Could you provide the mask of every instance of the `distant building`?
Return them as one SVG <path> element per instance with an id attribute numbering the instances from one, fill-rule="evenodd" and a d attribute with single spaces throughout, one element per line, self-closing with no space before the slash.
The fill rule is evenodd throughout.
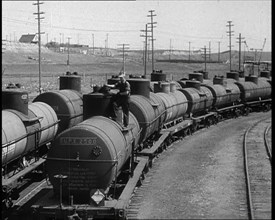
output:
<path id="1" fill-rule="evenodd" d="M 25 34 L 27 35 L 22 35 L 20 39 L 19 40 L 20 43 L 34 43 L 34 44 L 38 43 L 37 39 L 36 38 L 36 34 Z"/>

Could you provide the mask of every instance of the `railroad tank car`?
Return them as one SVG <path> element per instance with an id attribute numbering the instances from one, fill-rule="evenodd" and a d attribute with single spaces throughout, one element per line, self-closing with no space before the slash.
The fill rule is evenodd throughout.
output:
<path id="1" fill-rule="evenodd" d="M 244 82 L 235 82 L 236 84 L 239 88 L 241 92 L 241 100 L 244 102 L 257 101 L 260 99 L 262 100 L 267 99 L 271 97 L 271 84 L 266 81 L 262 80 L 258 80 L 258 77 L 254 76 L 246 76 Z"/>
<path id="2" fill-rule="evenodd" d="M 213 107 L 215 108 L 219 108 L 228 106 L 233 104 L 237 104 L 240 100 L 240 91 L 238 86 L 234 83 L 227 83 L 227 81 L 224 81 L 224 78 L 215 76 L 213 79 L 213 85 L 205 85 L 205 87 L 209 88 L 212 93 L 214 98 L 213 103 Z"/>
<path id="3" fill-rule="evenodd" d="M 50 181 L 57 198 L 61 194 L 60 189 L 64 199 L 68 200 L 73 197 L 73 201 L 77 203 L 85 203 L 91 205 L 92 196 L 100 191 L 104 194 L 109 188 L 112 182 L 116 183 L 116 177 L 122 170 L 124 165 L 131 159 L 131 155 L 144 140 L 149 137 L 154 131 L 158 131 L 166 121 L 166 114 L 160 114 L 163 112 L 169 112 L 171 118 L 180 116 L 185 113 L 192 113 L 203 112 L 218 103 L 217 106 L 230 105 L 226 100 L 230 102 L 243 92 L 235 81 L 224 86 L 225 91 L 218 85 L 217 93 L 222 95 L 227 94 L 230 90 L 236 97 L 215 100 L 218 96 L 213 95 L 213 90 L 206 86 L 201 85 L 200 82 L 188 80 L 185 87 L 175 92 L 174 85 L 169 84 L 169 88 L 164 82 L 164 90 L 159 93 L 149 93 L 148 99 L 148 91 L 142 91 L 143 95 L 139 95 L 139 89 L 134 89 L 136 94 L 131 96 L 130 111 L 130 129 L 125 129 L 118 123 L 106 117 L 100 116 L 95 116 L 92 114 L 109 114 L 103 110 L 109 103 L 109 97 L 98 93 L 86 95 L 89 99 L 82 103 L 85 110 L 85 104 L 94 99 L 102 111 L 88 110 L 94 106 L 91 103 L 87 109 L 88 114 L 86 120 L 62 132 L 58 135 L 49 151 L 46 166 Z M 167 99 L 167 105 L 159 95 L 162 92 Z M 60 206 L 56 205 L 56 210 L 62 210 L 61 201 Z M 172 94 L 176 92 L 180 98 L 176 98 Z M 70 205 L 78 209 L 77 204 Z M 138 85 L 141 81 L 131 83 Z M 60 178 L 64 178 L 61 185 Z M 178 108 L 173 110 L 174 105 Z M 98 207 L 101 211 L 103 207 Z M 184 103 L 185 107 L 180 106 Z M 147 132 L 142 133 L 143 129 Z M 267 94 L 263 92 L 259 93 Z"/>
<path id="4" fill-rule="evenodd" d="M 165 117 L 165 123 L 167 123 L 176 119 L 185 114 L 187 110 L 188 102 L 186 98 L 180 91 L 174 89 L 168 84 L 172 84 L 167 82 L 164 83 L 160 83 L 155 85 L 155 91 L 163 91 L 155 93 L 162 101 L 164 104 L 166 112 Z M 156 88 L 159 86 L 161 88 Z"/>
<path id="5" fill-rule="evenodd" d="M 187 80 L 186 83 L 186 88 L 180 89 L 181 92 L 186 96 L 188 103 L 187 114 L 189 115 L 190 113 L 195 114 L 199 114 L 202 112 L 208 111 L 212 107 L 214 99 L 214 98 L 210 89 L 205 86 L 201 85 L 200 82 L 193 80 Z"/>
<path id="6" fill-rule="evenodd" d="M 57 132 L 58 126 L 58 122 L 57 115 L 50 106 L 45 103 L 40 102 L 28 104 L 28 96 L 27 92 L 21 91 L 2 91 L 3 102 L 2 106 L 4 110 L 2 110 L 2 119 L 3 117 L 2 126 L 2 166 L 7 164 L 15 159 L 20 158 L 35 150 L 40 146 L 53 140 Z M 24 103 L 20 102 L 25 99 Z M 16 103 L 15 107 L 12 103 Z"/>
<path id="7" fill-rule="evenodd" d="M 56 113 L 58 118 L 60 121 L 58 132 L 59 133 L 64 130 L 73 126 L 83 121 L 83 100 L 81 92 L 80 94 L 81 86 L 81 80 L 80 76 L 76 75 L 72 75 L 68 74 L 64 76 L 60 76 L 60 90 L 52 91 L 45 92 L 41 94 L 34 98 L 33 102 L 42 102 L 46 103 L 52 107 Z"/>
<path id="8" fill-rule="evenodd" d="M 139 125 L 142 130 L 140 136 L 141 136 L 139 142 L 140 143 L 141 143 L 147 138 L 154 133 L 157 129 L 158 122 L 154 119 L 158 117 L 158 116 L 154 110 L 153 103 L 147 98 L 143 96 L 139 95 L 132 95 L 130 99 L 130 103 L 129 106 L 130 112 L 132 112 L 137 119 L 139 123 Z"/>
<path id="9" fill-rule="evenodd" d="M 49 106 L 44 103 L 34 103 L 29 106 L 29 115 L 33 115 L 31 117 L 25 116 L 16 111 L 8 110 L 3 110 L 2 113 L 3 120 L 2 123 L 2 165 L 6 164 L 16 159 L 26 155 L 36 149 L 36 148 L 53 140 L 57 132 L 58 122 L 57 116 L 50 106 Z M 38 134 L 34 133 L 39 130 Z M 13 144 L 8 144 L 13 142 Z"/>
<path id="10" fill-rule="evenodd" d="M 91 196 L 97 189 L 104 191 L 109 187 L 112 181 L 116 178 L 122 167 L 129 158 L 133 150 L 133 146 L 136 146 L 139 141 L 139 123 L 132 113 L 129 114 L 129 124 L 133 125 L 131 131 L 123 131 L 121 126 L 114 121 L 102 116 L 94 116 L 82 122 L 75 126 L 64 131 L 58 135 L 53 144 L 53 147 L 49 150 L 46 165 L 47 171 L 55 193 L 59 193 L 60 187 L 59 180 L 54 177 L 61 174 L 68 177 L 63 180 L 62 189 L 62 195 L 66 198 L 73 196 L 75 202 L 89 202 Z"/>
<path id="11" fill-rule="evenodd" d="M 155 110 L 155 115 L 157 115 L 156 119 L 155 117 L 156 123 L 157 130 L 160 130 L 165 121 L 165 116 L 166 112 L 164 103 L 163 102 L 160 97 L 156 94 L 152 92 L 150 92 L 150 99 L 153 104 L 154 112 Z"/>

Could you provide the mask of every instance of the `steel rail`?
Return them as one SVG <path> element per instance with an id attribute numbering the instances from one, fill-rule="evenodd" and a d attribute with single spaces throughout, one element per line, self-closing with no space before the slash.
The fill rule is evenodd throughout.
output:
<path id="1" fill-rule="evenodd" d="M 248 209 L 249 219 L 253 220 L 254 219 L 255 219 L 254 215 L 252 199 L 251 187 L 249 186 L 251 185 L 249 175 L 248 165 L 247 150 L 247 136 L 251 129 L 261 122 L 266 120 L 270 117 L 266 118 L 265 118 L 258 121 L 253 124 L 245 131 L 243 141 L 243 145 L 244 163 L 244 168 L 246 184 L 247 191 L 247 195 Z"/>

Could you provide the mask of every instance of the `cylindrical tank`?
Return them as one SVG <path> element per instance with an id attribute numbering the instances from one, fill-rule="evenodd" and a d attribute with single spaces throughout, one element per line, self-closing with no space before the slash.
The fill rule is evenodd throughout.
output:
<path id="1" fill-rule="evenodd" d="M 226 75 L 227 78 L 232 79 L 236 79 L 234 80 L 239 81 L 239 73 L 237 72 L 227 72 Z"/>
<path id="2" fill-rule="evenodd" d="M 146 139 L 148 137 L 155 132 L 157 121 L 153 120 L 157 117 L 153 108 L 151 101 L 147 98 L 143 96 L 136 95 L 132 95 L 130 99 L 130 110 L 137 119 L 139 123 L 140 128 L 142 129 L 140 137 L 140 143 Z"/>
<path id="3" fill-rule="evenodd" d="M 52 148 L 49 150 L 46 163 L 47 172 L 55 194 L 59 195 L 60 191 L 60 181 L 53 176 L 57 175 L 64 175 L 68 177 L 62 181 L 62 195 L 67 199 L 72 195 L 76 203 L 90 203 L 90 193 L 94 192 L 98 189 L 105 191 L 120 172 L 121 168 L 130 157 L 132 150 L 132 141 L 137 144 L 138 140 L 139 125 L 134 116 L 130 113 L 129 118 L 129 122 L 134 125 L 132 130 L 128 132 L 122 132 L 121 127 L 119 124 L 105 117 L 100 116 L 96 116 L 86 120 L 79 124 L 59 134 L 55 140 Z"/>
<path id="4" fill-rule="evenodd" d="M 148 98 L 150 97 L 150 81 L 149 79 L 133 78 L 126 81 L 130 82 L 129 83 L 131 88 L 131 95 L 140 95 L 144 96 Z"/>
<path id="5" fill-rule="evenodd" d="M 175 91 L 174 93 L 171 93 L 168 95 L 172 96 L 176 99 L 175 108 L 172 110 L 175 111 L 175 115 L 173 119 L 176 119 L 183 116 L 187 111 L 188 106 L 188 102 L 186 97 L 183 93 L 179 91 Z"/>
<path id="6" fill-rule="evenodd" d="M 158 81 L 166 81 L 166 74 L 162 73 L 151 73 L 151 79 L 152 83 L 154 81 L 160 82 Z"/>
<path id="7" fill-rule="evenodd" d="M 201 73 L 190 73 L 189 76 L 189 80 L 193 80 L 200 81 L 202 84 L 203 80 L 203 74 Z"/>
<path id="8" fill-rule="evenodd" d="M 79 123 L 83 121 L 83 104 L 82 95 L 78 92 L 74 90 L 61 90 L 57 91 L 51 91 L 43 93 L 39 95 L 35 98 L 33 102 L 37 102 L 38 101 L 43 102 L 49 105 L 53 108 L 56 113 L 58 118 L 60 121 L 59 126 L 58 133 Z"/>
<path id="9" fill-rule="evenodd" d="M 150 92 L 150 101 L 154 104 L 153 108 L 155 112 L 155 116 L 157 117 L 156 126 L 156 130 L 161 129 L 162 126 L 164 122 L 166 113 L 165 111 L 165 107 L 163 102 L 160 97 L 156 94 L 152 92 Z"/>
<path id="10" fill-rule="evenodd" d="M 58 127 L 58 119 L 56 114 L 52 108 L 47 104 L 42 102 L 34 102 L 36 103 L 31 103 L 29 106 L 29 112 L 32 112 L 39 120 L 40 127 L 41 133 L 40 131 L 39 146 L 40 146 L 47 143 L 53 139 L 57 133 Z"/>
<path id="11" fill-rule="evenodd" d="M 3 120 L 2 123 L 2 151 L 5 158 L 2 158 L 5 163 L 7 163 L 19 157 L 24 156 L 29 152 L 33 151 L 35 148 L 37 143 L 36 140 L 40 140 L 40 134 L 33 134 L 40 129 L 40 125 L 36 116 L 29 110 L 28 115 L 22 114 L 21 112 L 14 110 L 8 109 L 2 111 Z M 12 140 L 13 144 L 9 144 Z M 32 135 L 26 135 L 30 133 Z M 18 139 L 24 140 L 22 141 Z"/>
<path id="12" fill-rule="evenodd" d="M 111 105 L 111 100 L 112 96 L 108 94 L 98 93 L 91 93 L 89 94 L 84 94 L 83 97 L 83 120 L 85 120 L 93 116 L 103 116 L 107 117 L 110 116 L 112 106 Z"/>
<path id="13" fill-rule="evenodd" d="M 154 85 L 154 92 L 156 93 L 160 92 L 167 93 L 167 95 L 170 91 L 170 83 L 166 82 L 159 82 L 155 84 Z"/>
<path id="14" fill-rule="evenodd" d="M 28 91 L 14 90 L 8 89 L 10 90 L 3 90 L 2 93 L 2 110 L 5 109 L 11 109 L 16 110 L 26 115 L 28 115 Z"/>
<path id="15" fill-rule="evenodd" d="M 225 106 L 230 104 L 230 97 L 226 90 L 226 89 L 223 85 L 217 84 L 213 84 L 215 85 L 205 85 L 206 87 L 210 89 L 214 98 L 213 102 L 213 106 L 214 106 L 218 108 Z"/>
<path id="16" fill-rule="evenodd" d="M 212 93 L 209 88 L 208 88 L 204 86 L 200 86 L 201 90 L 191 87 L 189 88 L 185 88 L 178 91 L 180 91 L 185 95 L 188 101 L 188 105 L 187 114 L 194 113 L 202 112 L 210 108 L 213 104 L 214 99 Z"/>
<path id="17" fill-rule="evenodd" d="M 254 101 L 261 99 L 263 100 L 271 97 L 271 84 L 266 81 L 261 80 L 257 82 L 259 83 L 257 84 L 256 84 L 253 82 L 247 82 L 249 81 L 243 82 L 236 82 L 236 84 L 239 88 L 241 93 L 241 100 L 245 102 Z"/>
<path id="18" fill-rule="evenodd" d="M 20 117 L 15 114 L 14 113 L 7 110 L 2 110 L 2 165 L 18 157 L 24 152 L 27 142 L 27 137 L 26 139 L 27 132 L 25 126 Z M 20 138 L 25 137 L 19 141 L 12 144 L 6 146 L 9 142 L 20 139 Z"/>
<path id="19" fill-rule="evenodd" d="M 155 94 L 161 99 L 164 104 L 166 113 L 165 115 L 165 119 L 164 121 L 165 123 L 169 122 L 174 119 L 177 114 L 177 109 L 176 105 L 175 105 L 177 101 L 175 97 L 168 94 L 166 93 L 160 92 Z"/>
<path id="20" fill-rule="evenodd" d="M 60 90 L 69 89 L 75 90 L 79 92 L 81 92 L 81 77 L 77 75 L 64 75 L 66 76 L 61 76 L 59 77 L 60 83 Z"/>
<path id="21" fill-rule="evenodd" d="M 245 76 L 245 82 L 252 82 L 256 84 L 258 84 L 258 77 L 253 75 L 249 75 L 251 76 Z"/>

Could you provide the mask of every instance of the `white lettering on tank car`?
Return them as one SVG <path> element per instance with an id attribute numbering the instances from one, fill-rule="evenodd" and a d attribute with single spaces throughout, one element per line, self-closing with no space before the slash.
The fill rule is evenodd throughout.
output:
<path id="1" fill-rule="evenodd" d="M 6 156 L 7 154 L 14 153 L 15 149 L 15 144 L 16 143 L 12 144 L 6 147 L 2 148 L 2 158 Z"/>
<path id="2" fill-rule="evenodd" d="M 21 99 L 27 99 L 28 97 L 28 95 L 24 94 L 21 96 Z"/>
<path id="3" fill-rule="evenodd" d="M 96 145 L 97 143 L 97 138 L 95 137 L 90 138 L 92 137 L 61 137 L 60 140 L 60 145 L 87 145 L 85 146 L 90 145 Z"/>

